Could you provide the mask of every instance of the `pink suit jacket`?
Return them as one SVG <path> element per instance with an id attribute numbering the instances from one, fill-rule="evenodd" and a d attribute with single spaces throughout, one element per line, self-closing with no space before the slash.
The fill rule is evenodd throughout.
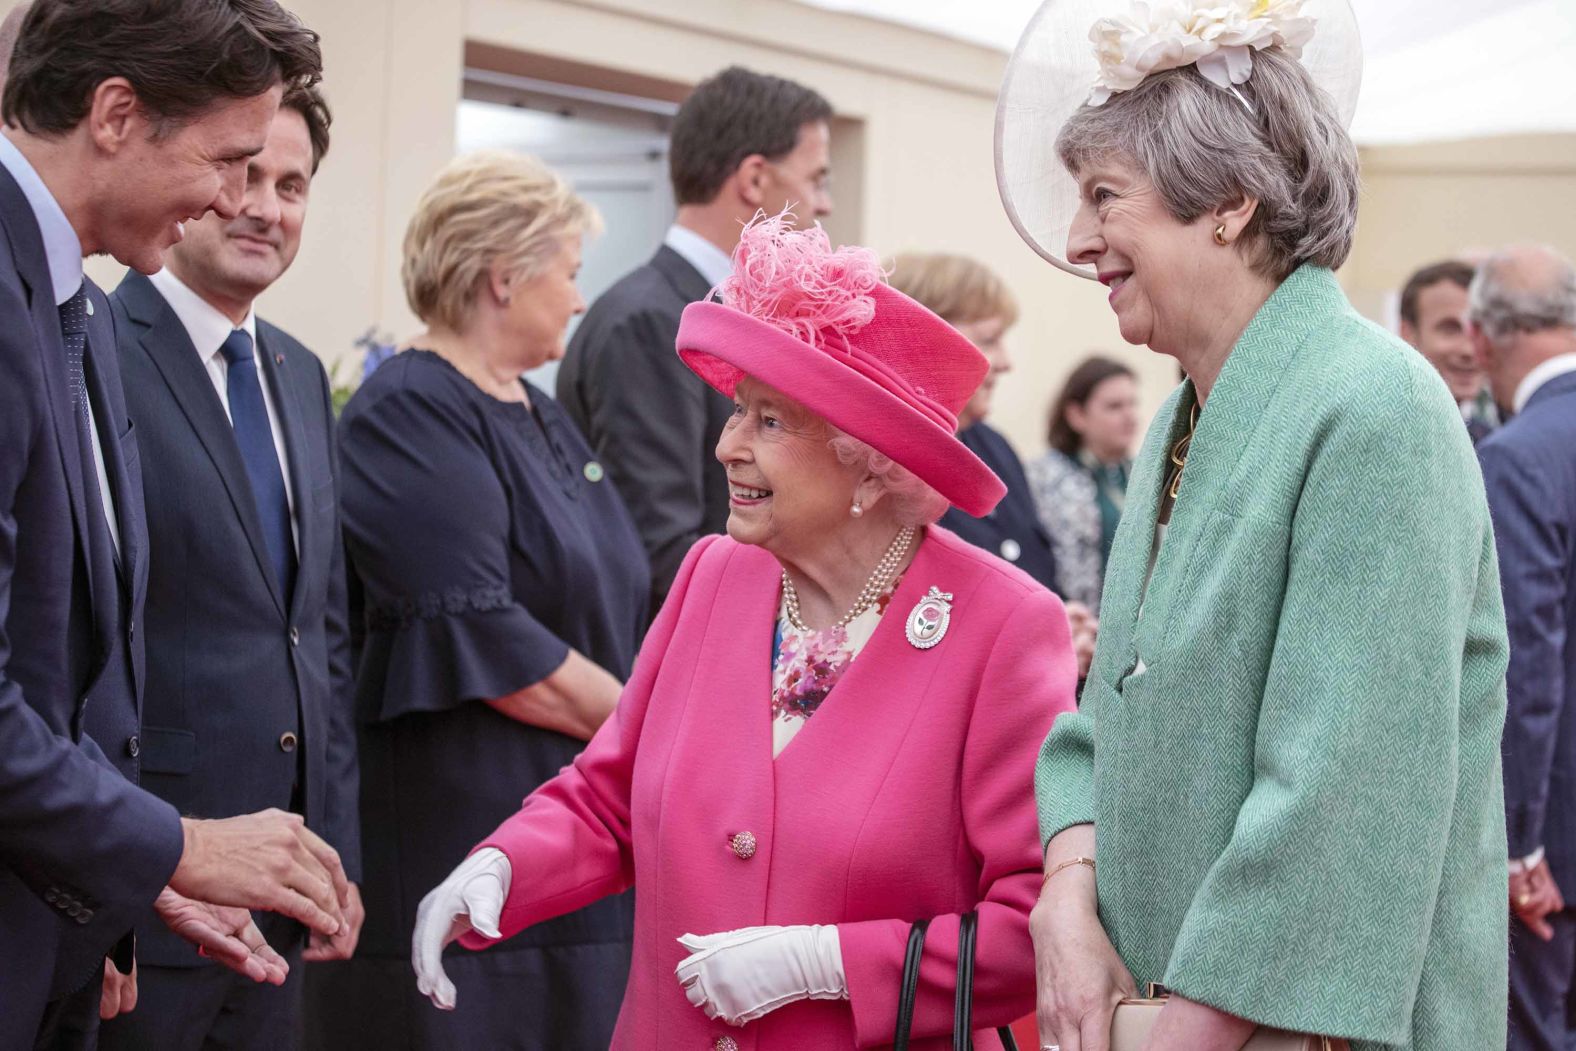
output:
<path id="1" fill-rule="evenodd" d="M 1041 865 L 1032 783 L 1037 750 L 1057 715 L 1074 707 L 1075 663 L 1062 602 L 1029 577 L 938 527 L 930 527 L 874 636 L 809 723 L 774 761 L 769 698 L 780 567 L 768 553 L 721 536 L 707 537 L 693 547 L 645 644 L 616 711 L 577 760 L 536 792 L 484 843 L 508 854 L 514 877 L 501 922 L 503 936 L 637 884 L 633 965 L 613 1044 L 615 1049 L 711 1049 L 728 1035 L 742 1051 L 811 1051 L 878 1046 L 892 1042 L 907 931 L 914 918 L 935 917 L 926 943 L 912 1047 L 949 1048 L 959 914 L 979 910 L 974 1019 L 982 1029 L 1008 1023 L 1034 1007 L 1033 957 L 1027 922 L 1039 888 Z M 673 972 L 686 952 L 675 939 L 753 925 L 837 924 L 850 999 L 790 1004 L 742 1028 L 711 1020 L 688 1002 Z M 953 596 L 950 630 L 934 649 L 915 649 L 904 636 L 907 615 L 933 585 Z M 748 830 L 758 846 L 750 858 L 736 855 L 730 837 Z M 975 1047 L 999 1048 L 995 1034 L 980 1032 Z M 474 949 L 489 943 L 474 932 L 464 942 Z"/>

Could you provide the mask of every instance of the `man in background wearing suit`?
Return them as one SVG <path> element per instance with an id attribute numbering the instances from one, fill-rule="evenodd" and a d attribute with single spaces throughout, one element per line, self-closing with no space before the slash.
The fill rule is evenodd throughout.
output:
<path id="1" fill-rule="evenodd" d="M 137 444 L 123 399 L 107 301 L 82 273 L 82 257 L 99 251 L 151 272 L 185 219 L 237 210 L 246 158 L 261 147 L 284 83 L 310 83 L 321 71 L 316 37 L 270 0 L 35 0 L 21 24 L 4 89 L 0 161 L 0 742 L 0 1049 L 92 1047 L 105 955 L 129 972 L 132 924 L 156 900 L 160 918 L 207 951 L 257 980 L 283 980 L 283 961 L 268 949 L 245 907 L 283 910 L 331 935 L 342 928 L 341 896 L 349 896 L 337 856 L 293 815 L 271 812 L 220 821 L 192 820 L 135 786 L 143 639 L 136 629 L 148 571 Z"/>
<path id="2" fill-rule="evenodd" d="M 296 86 L 286 92 L 262 152 L 251 159 L 239 214 L 193 222 L 151 279 L 133 270 L 111 297 L 127 404 L 140 444 L 151 562 L 146 607 L 147 687 L 140 744 L 143 785 L 188 815 L 220 818 L 274 807 L 298 814 L 338 851 L 352 880 L 358 877 L 357 790 L 343 552 L 340 541 L 330 385 L 320 360 L 288 334 L 256 317 L 253 301 L 282 275 L 297 254 L 313 176 L 328 146 L 329 112 L 316 88 Z M 138 927 L 137 1009 L 105 1023 L 99 1045 L 106 1051 L 194 1051 L 213 1046 L 284 1051 L 299 1044 L 304 927 L 285 917 L 268 916 L 258 924 L 292 969 L 284 986 L 257 985 L 197 957 L 151 917 Z M 353 883 L 343 931 L 330 940 L 314 935 L 306 959 L 346 959 L 354 949 L 363 912 Z"/>
<path id="3" fill-rule="evenodd" d="M 1401 337 L 1418 351 L 1439 373 L 1456 400 L 1474 445 L 1498 426 L 1499 418 L 1468 328 L 1468 289 L 1475 273 L 1471 264 L 1456 260 L 1446 260 L 1423 267 L 1412 274 L 1402 288 L 1399 307 Z"/>
<path id="4" fill-rule="evenodd" d="M 653 616 L 687 551 L 699 537 L 724 530 L 728 511 L 727 479 L 713 452 L 733 406 L 682 365 L 674 347 L 681 312 L 728 276 L 741 227 L 760 210 L 772 215 L 791 207 L 803 223 L 830 213 L 829 172 L 830 106 L 818 93 L 788 80 L 730 67 L 697 86 L 676 115 L 670 146 L 670 174 L 679 211 L 654 258 L 617 282 L 593 303 L 572 338 L 557 378 L 557 397 L 584 434 L 631 512 L 652 564 Z"/>
<path id="5" fill-rule="evenodd" d="M 1515 1051 L 1567 1051 L 1576 1045 L 1576 915 L 1562 893 L 1576 887 L 1576 271 L 1570 260 L 1545 247 L 1517 247 L 1496 254 L 1481 266 L 1471 288 L 1472 336 L 1496 400 L 1508 421 L 1478 446 L 1494 525 L 1510 644 L 1507 717 L 1503 742 L 1510 876 L 1511 938 L 1509 1047 Z"/>

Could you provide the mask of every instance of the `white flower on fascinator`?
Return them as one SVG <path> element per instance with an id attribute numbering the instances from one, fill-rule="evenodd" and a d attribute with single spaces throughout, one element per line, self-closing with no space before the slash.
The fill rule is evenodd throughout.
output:
<path id="1" fill-rule="evenodd" d="M 1101 18 L 1089 32 L 1100 68 L 1099 80 L 1088 101 L 1092 105 L 1103 105 L 1113 94 L 1133 89 L 1149 74 L 1196 64 L 1201 74 L 1222 89 L 1235 91 L 1235 85 L 1245 82 L 1251 73 L 1253 51 L 1278 46 L 1297 58 L 1314 31 L 1314 20 L 1302 14 L 1303 0 L 1138 0 L 1127 16 Z"/>

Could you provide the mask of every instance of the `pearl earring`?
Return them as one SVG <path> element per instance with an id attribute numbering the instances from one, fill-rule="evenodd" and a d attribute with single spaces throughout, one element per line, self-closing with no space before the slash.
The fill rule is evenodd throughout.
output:
<path id="1" fill-rule="evenodd" d="M 850 511 L 851 517 L 857 518 L 862 517 L 864 510 L 861 503 L 857 500 L 853 502 Z"/>

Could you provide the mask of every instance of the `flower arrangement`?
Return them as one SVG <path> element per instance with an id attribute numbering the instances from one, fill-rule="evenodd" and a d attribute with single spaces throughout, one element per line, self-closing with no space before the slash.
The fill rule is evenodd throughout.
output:
<path id="1" fill-rule="evenodd" d="M 379 333 L 376 326 L 371 326 L 352 344 L 363 352 L 359 365 L 360 376 L 355 375 L 357 366 L 351 356 L 340 356 L 330 369 L 331 393 L 334 413 L 337 417 L 358 387 L 377 367 L 397 353 L 397 347 L 391 336 Z"/>
<path id="2" fill-rule="evenodd" d="M 1149 74 L 1194 64 L 1203 76 L 1224 90 L 1232 91 L 1251 76 L 1254 52 L 1277 46 L 1297 58 L 1314 33 L 1315 20 L 1303 14 L 1302 0 L 1139 0 L 1127 16 L 1101 18 L 1089 32 L 1101 72 L 1088 104 L 1101 106 L 1115 94 L 1133 89 Z"/>

